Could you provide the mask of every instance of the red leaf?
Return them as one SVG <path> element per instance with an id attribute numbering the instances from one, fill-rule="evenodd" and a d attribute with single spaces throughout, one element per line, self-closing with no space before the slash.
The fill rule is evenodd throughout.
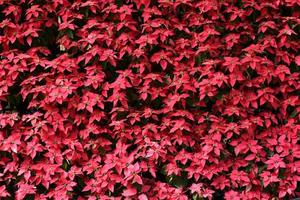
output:
<path id="1" fill-rule="evenodd" d="M 137 192 L 137 190 L 135 188 L 131 187 L 126 189 L 125 189 L 122 194 L 123 196 L 127 197 L 134 196 Z"/>

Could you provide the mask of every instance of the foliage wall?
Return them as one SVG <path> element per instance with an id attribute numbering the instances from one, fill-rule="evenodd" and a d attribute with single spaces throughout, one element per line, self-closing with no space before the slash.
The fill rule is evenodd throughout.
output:
<path id="1" fill-rule="evenodd" d="M 76 199 L 80 200 L 133 199 L 200 200 L 205 199 L 248 200 L 289 199 L 299 196 L 300 184 L 300 55 L 300 0 L 0 0 L 0 199 L 35 199 L 39 200 L 50 199 L 57 200 Z"/>

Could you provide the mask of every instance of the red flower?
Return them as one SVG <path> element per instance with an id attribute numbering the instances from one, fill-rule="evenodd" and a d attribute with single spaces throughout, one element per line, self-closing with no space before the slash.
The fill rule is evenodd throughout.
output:
<path id="1" fill-rule="evenodd" d="M 213 199 L 289 199 L 300 195 L 296 192 L 300 181 L 299 172 L 300 91 L 299 20 L 299 0 L 260 1 L 222 0 L 204 0 L 200 1 L 186 0 L 44 0 L 26 0 L 16 1 L 0 0 L 0 127 L 0 198 L 77 200 L 116 199 L 162 200 Z"/>
<path id="2" fill-rule="evenodd" d="M 282 158 L 277 154 L 275 154 L 275 155 L 270 158 L 270 159 L 266 161 L 267 166 L 268 164 L 268 169 L 274 169 L 285 168 L 286 166 L 286 165 Z"/>

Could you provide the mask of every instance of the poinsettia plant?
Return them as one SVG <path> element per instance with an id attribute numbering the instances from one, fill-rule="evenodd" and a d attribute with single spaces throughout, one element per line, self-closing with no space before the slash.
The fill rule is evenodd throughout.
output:
<path id="1" fill-rule="evenodd" d="M 0 199 L 28 199 L 46 200 L 89 199 L 185 200 L 220 199 L 233 200 L 260 199 L 264 200 L 291 199 L 300 196 L 300 19 L 300 0 L 86 0 L 0 0 Z"/>

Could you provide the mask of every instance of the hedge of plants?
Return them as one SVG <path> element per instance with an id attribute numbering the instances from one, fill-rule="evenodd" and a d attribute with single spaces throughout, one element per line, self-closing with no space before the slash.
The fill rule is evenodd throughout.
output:
<path id="1" fill-rule="evenodd" d="M 0 0 L 0 199 L 33 200 L 66 200 L 70 199 L 87 200 L 129 199 L 146 200 L 201 200 L 206 199 L 225 200 L 266 200 L 291 199 L 300 196 L 300 36 L 300 0 Z"/>

